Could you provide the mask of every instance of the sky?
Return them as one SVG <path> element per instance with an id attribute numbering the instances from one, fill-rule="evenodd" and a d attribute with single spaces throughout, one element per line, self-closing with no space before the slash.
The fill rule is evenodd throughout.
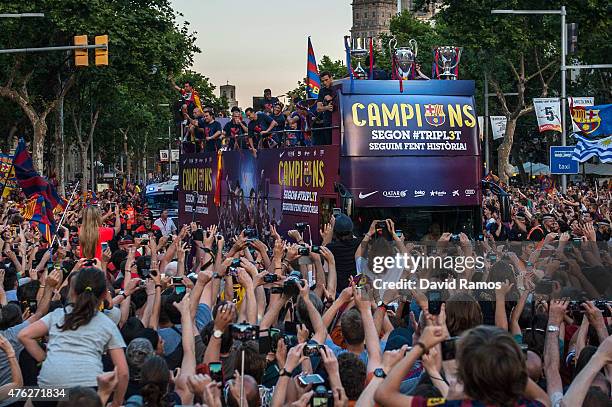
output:
<path id="1" fill-rule="evenodd" d="M 352 22 L 351 0 L 310 0 L 306 1 L 284 0 L 171 0 L 174 9 L 183 14 L 182 18 L 190 23 L 190 30 L 198 32 L 196 44 L 201 50 L 201 54 L 195 55 L 192 70 L 197 71 L 208 77 L 217 88 L 215 92 L 219 97 L 219 86 L 228 82 L 236 86 L 237 99 L 242 108 L 250 107 L 253 96 L 262 96 L 264 88 L 271 88 L 273 96 L 279 96 L 296 87 L 297 81 L 306 77 L 307 38 L 310 34 L 317 61 L 324 55 L 330 56 L 333 60 L 344 59 L 343 36 L 349 35 Z"/>

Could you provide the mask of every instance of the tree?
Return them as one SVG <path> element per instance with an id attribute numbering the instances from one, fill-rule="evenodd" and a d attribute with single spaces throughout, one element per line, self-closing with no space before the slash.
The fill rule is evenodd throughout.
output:
<path id="1" fill-rule="evenodd" d="M 330 57 L 325 54 L 320 60 L 318 64 L 319 73 L 326 72 L 331 73 L 333 78 L 337 79 L 346 77 L 348 72 L 344 62 L 340 60 L 332 61 Z"/>
<path id="2" fill-rule="evenodd" d="M 82 69 L 92 74 L 99 84 L 105 83 L 111 88 L 123 83 L 129 90 L 127 98 L 137 96 L 156 101 L 168 91 L 168 76 L 181 71 L 191 63 L 194 52 L 198 51 L 194 44 L 196 38 L 189 33 L 187 25 L 177 26 L 174 10 L 168 0 L 41 0 L 34 3 L 14 5 L 4 10 L 24 12 L 45 10 L 45 18 L 33 22 L 9 22 L 0 34 L 0 42 L 16 48 L 71 44 L 73 36 L 77 34 L 97 35 L 109 34 L 109 66 L 98 68 L 92 66 Z M 28 119 L 33 130 L 33 158 L 36 169 L 43 171 L 43 156 L 47 130 L 47 119 L 74 85 L 80 89 L 86 82 L 76 82 L 85 77 L 91 82 L 92 76 L 78 74 L 72 65 L 73 53 L 53 53 L 8 55 L 0 57 L 0 97 L 17 105 Z M 97 89 L 91 94 L 97 98 L 104 89 Z"/>

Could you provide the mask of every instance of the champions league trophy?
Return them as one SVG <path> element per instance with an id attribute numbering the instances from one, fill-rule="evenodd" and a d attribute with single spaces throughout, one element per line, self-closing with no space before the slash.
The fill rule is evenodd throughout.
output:
<path id="1" fill-rule="evenodd" d="M 458 69 L 461 53 L 461 48 L 450 46 L 439 46 L 434 49 L 434 76 L 436 79 L 455 80 L 457 79 Z"/>
<path id="2" fill-rule="evenodd" d="M 368 79 L 368 74 L 361 64 L 366 62 L 365 61 L 369 55 L 369 52 L 365 45 L 365 40 L 362 38 L 351 38 L 351 42 L 350 55 L 351 55 L 352 65 L 357 65 L 353 69 L 354 75 L 356 79 Z"/>
<path id="3" fill-rule="evenodd" d="M 393 64 L 393 74 L 392 72 L 393 79 L 401 79 L 405 80 L 414 78 L 415 72 L 416 71 L 415 66 L 418 50 L 418 46 L 417 41 L 413 39 L 409 40 L 408 45 L 409 46 L 397 47 L 397 39 L 393 36 L 389 42 L 389 49 Z"/>

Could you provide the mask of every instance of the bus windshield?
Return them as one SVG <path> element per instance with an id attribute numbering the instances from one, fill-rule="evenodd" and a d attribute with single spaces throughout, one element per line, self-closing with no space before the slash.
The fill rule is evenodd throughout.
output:
<path id="1" fill-rule="evenodd" d="M 174 209 L 178 209 L 178 196 L 176 192 L 172 193 L 168 193 L 149 195 L 146 196 L 146 201 L 150 209 L 168 209 L 172 208 Z"/>

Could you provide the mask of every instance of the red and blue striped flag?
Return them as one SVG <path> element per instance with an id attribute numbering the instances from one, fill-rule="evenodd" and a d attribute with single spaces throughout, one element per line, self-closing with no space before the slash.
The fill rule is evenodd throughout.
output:
<path id="1" fill-rule="evenodd" d="M 54 217 L 53 216 L 53 211 L 47 204 L 45 197 L 40 194 L 36 193 L 31 196 L 27 203 L 23 214 L 23 218 L 32 222 L 36 222 L 39 230 L 44 238 L 50 243 L 52 240 L 52 233 L 55 229 Z"/>
<path id="2" fill-rule="evenodd" d="M 313 48 L 311 42 L 310 37 L 308 37 L 308 45 L 307 68 L 307 94 L 308 98 L 314 99 L 318 98 L 319 92 L 321 87 L 320 78 L 319 74 L 316 60 Z"/>
<path id="3" fill-rule="evenodd" d="M 59 207 L 62 211 L 66 206 L 66 200 L 61 197 L 53 185 L 44 177 L 39 174 L 33 167 L 33 162 L 30 154 L 26 146 L 25 140 L 21 138 L 17 147 L 13 161 L 15 176 L 17 183 L 27 197 L 31 198 L 29 203 L 30 209 L 26 210 L 26 214 L 31 214 L 26 219 L 37 222 L 39 229 L 43 234 L 49 243 L 53 233 L 55 233 L 55 225 L 53 211 Z"/>
<path id="4" fill-rule="evenodd" d="M 16 178 L 19 186 L 27 197 L 30 197 L 36 193 L 42 195 L 48 203 L 52 210 L 58 206 L 65 208 L 66 204 L 66 200 L 61 197 L 53 185 L 44 177 L 39 174 L 33 167 L 33 162 L 30 154 L 26 146 L 25 139 L 20 139 L 14 156 L 13 163 Z"/>

